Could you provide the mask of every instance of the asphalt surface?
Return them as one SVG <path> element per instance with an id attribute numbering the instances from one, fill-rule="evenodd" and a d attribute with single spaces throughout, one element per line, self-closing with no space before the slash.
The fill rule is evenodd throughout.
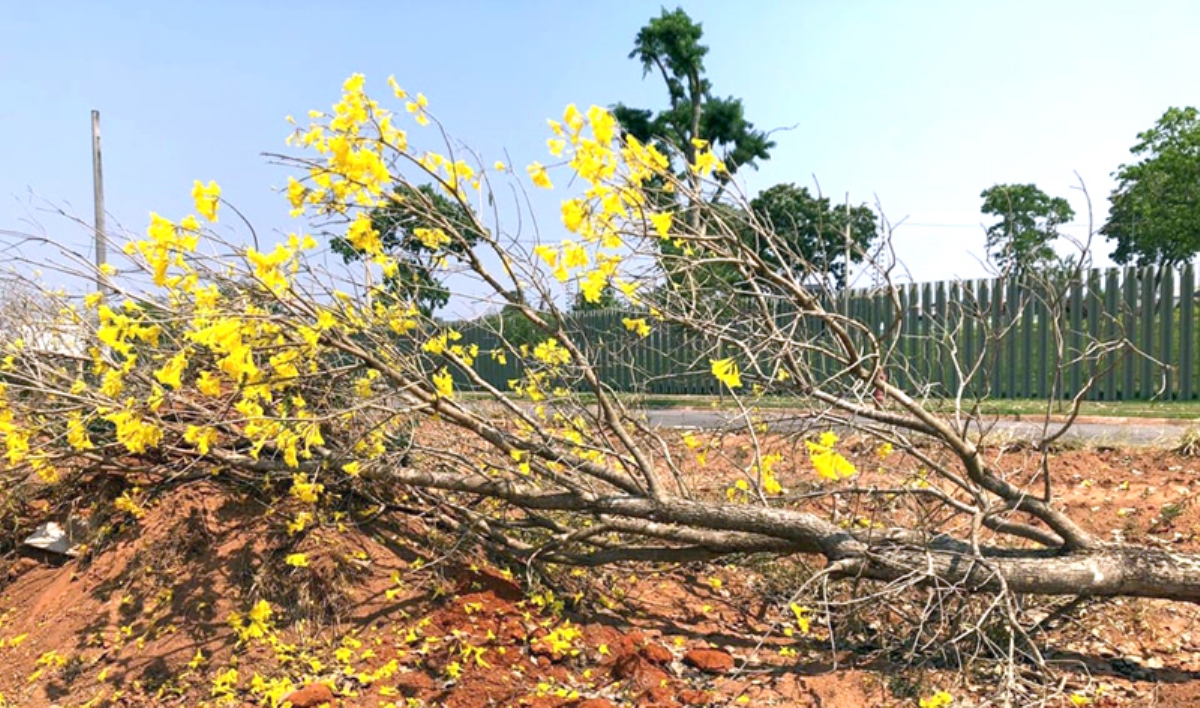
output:
<path id="1" fill-rule="evenodd" d="M 1064 443 L 1085 443 L 1093 445 L 1170 447 L 1192 426 L 1197 426 L 1196 422 L 1184 420 L 1115 419 L 1108 421 L 1101 418 L 1089 418 L 1075 423 L 1059 440 Z M 744 427 L 745 423 L 735 411 L 679 408 L 652 409 L 645 412 L 651 425 L 662 427 L 719 430 L 734 430 Z M 972 431 L 985 430 L 992 434 L 1033 442 L 1042 438 L 1044 421 L 1031 419 L 1019 420 L 999 418 L 985 420 L 981 426 L 972 425 Z M 822 430 L 828 428 L 810 414 L 790 412 L 764 412 L 762 417 L 772 430 L 784 431 Z M 1062 425 L 1052 421 L 1049 430 L 1052 434 Z"/>

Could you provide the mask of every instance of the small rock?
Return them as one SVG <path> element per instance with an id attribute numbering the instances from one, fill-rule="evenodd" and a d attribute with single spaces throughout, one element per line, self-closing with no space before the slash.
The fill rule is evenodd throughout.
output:
<path id="1" fill-rule="evenodd" d="M 26 557 L 20 557 L 8 568 L 8 574 L 10 578 L 16 578 L 31 570 L 38 568 L 40 565 L 36 560 Z"/>
<path id="2" fill-rule="evenodd" d="M 734 665 L 734 659 L 729 653 L 716 649 L 701 649 L 689 650 L 684 657 L 684 662 L 706 673 L 722 674 L 731 670 Z"/>
<path id="3" fill-rule="evenodd" d="M 673 658 L 672 653 L 666 648 L 660 644 L 654 643 L 649 643 L 642 647 L 640 651 L 643 657 L 655 664 L 667 664 L 671 662 Z"/>
<path id="4" fill-rule="evenodd" d="M 311 683 L 285 697 L 283 702 L 290 703 L 295 708 L 317 708 L 323 705 L 332 705 L 334 698 L 332 691 L 327 685 L 320 683 Z"/>
<path id="5" fill-rule="evenodd" d="M 396 678 L 396 686 L 405 696 L 410 697 L 415 696 L 424 692 L 432 691 L 437 688 L 437 684 L 435 680 L 423 672 L 411 672 L 399 674 Z"/>
<path id="6" fill-rule="evenodd" d="M 712 694 L 706 691 L 695 689 L 683 689 L 677 696 L 677 700 L 684 705 L 693 706 L 706 706 L 710 704 L 712 700 Z"/>
<path id="7" fill-rule="evenodd" d="M 648 688 L 639 698 L 639 705 L 658 704 L 673 704 L 673 700 L 676 696 L 676 692 L 669 686 L 658 685 Z"/>
<path id="8" fill-rule="evenodd" d="M 638 654 L 631 654 L 616 660 L 613 669 L 613 676 L 621 681 L 628 681 L 632 684 L 643 689 L 661 685 L 664 681 L 669 680 L 669 675 L 660 668 L 651 663 Z"/>

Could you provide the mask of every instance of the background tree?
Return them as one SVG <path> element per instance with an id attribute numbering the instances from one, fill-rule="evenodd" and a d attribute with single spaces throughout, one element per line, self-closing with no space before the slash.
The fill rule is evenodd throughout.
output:
<path id="1" fill-rule="evenodd" d="M 371 226 L 380 233 L 384 252 L 395 259 L 396 271 L 386 277 L 387 290 L 397 299 L 412 300 L 422 314 L 429 315 L 448 304 L 450 292 L 435 275 L 435 258 L 460 256 L 481 237 L 473 226 L 474 220 L 460 202 L 451 200 L 432 186 L 425 184 L 416 187 L 405 185 L 397 188 L 390 203 L 373 211 L 371 215 Z M 439 229 L 463 233 L 467 237 L 441 247 L 419 238 L 417 229 Z M 343 236 L 331 238 L 331 248 L 348 263 L 362 260 L 365 255 Z"/>
<path id="2" fill-rule="evenodd" d="M 757 244 L 756 249 L 768 264 L 778 268 L 788 267 L 829 275 L 838 286 L 844 285 L 847 272 L 845 256 L 848 229 L 850 240 L 851 262 L 858 263 L 863 261 L 870 246 L 878 237 L 878 220 L 874 211 L 864 204 L 850 207 L 832 204 L 827 197 L 813 195 L 805 188 L 790 184 L 778 184 L 762 192 L 749 203 L 754 217 L 775 236 L 770 243 L 757 242 L 761 229 L 749 229 L 747 237 Z"/>
<path id="3" fill-rule="evenodd" d="M 668 150 L 679 149 L 688 165 L 695 161 L 698 140 L 708 141 L 714 153 L 719 153 L 731 177 L 741 166 L 754 166 L 759 160 L 766 160 L 775 144 L 764 131 L 758 130 L 747 120 L 741 98 L 713 96 L 711 82 L 705 77 L 704 58 L 709 48 L 700 43 L 703 34 L 701 24 L 693 21 L 681 8 L 671 11 L 663 10 L 660 17 L 652 19 L 637 35 L 634 48 L 629 57 L 641 62 L 644 76 L 657 72 L 668 89 L 669 107 L 661 111 L 633 108 L 617 103 L 612 112 L 626 132 L 643 142 L 655 142 L 665 154 L 673 154 Z"/>
<path id="4" fill-rule="evenodd" d="M 1034 184 L 997 184 L 983 191 L 980 196 L 983 200 L 982 213 L 1000 218 L 987 229 L 987 246 L 990 257 L 1006 272 L 1020 278 L 1035 268 L 1045 267 L 1055 261 L 1056 255 L 1051 244 L 1059 237 L 1057 227 L 1074 219 L 1074 212 L 1065 198 L 1049 196 Z"/>
<path id="5" fill-rule="evenodd" d="M 718 174 L 720 186 L 708 195 L 708 201 L 717 202 L 725 192 L 723 186 L 743 166 L 753 167 L 769 158 L 775 143 L 747 119 L 741 98 L 714 96 L 703 64 L 709 48 L 701 44 L 702 26 L 681 9 L 663 12 L 639 31 L 630 57 L 641 62 L 644 76 L 655 73 L 661 77 L 668 91 L 669 107 L 659 112 L 617 104 L 612 111 L 626 133 L 641 141 L 654 143 L 665 155 L 678 154 L 682 162 L 676 165 L 679 174 L 686 174 L 686 165 L 695 162 L 698 146 L 707 144 L 724 162 L 726 170 Z M 831 274 L 834 282 L 842 285 L 845 277 L 844 236 L 846 223 L 852 225 L 852 261 L 861 262 L 864 250 L 878 235 L 874 214 L 864 205 L 852 208 L 849 218 L 843 210 L 831 209 L 828 199 L 812 197 L 807 190 L 783 183 L 764 192 L 750 204 L 754 213 L 788 232 L 789 258 L 798 258 Z M 738 285 L 728 268 L 715 267 L 709 272 L 689 272 L 690 286 L 707 289 Z M 671 258 L 683 255 L 677 244 L 665 240 L 659 246 Z M 762 254 L 780 267 L 786 255 L 780 251 Z M 747 214 L 722 213 L 727 222 L 747 221 Z M 681 286 L 680 274 L 668 272 L 672 281 Z"/>
<path id="6" fill-rule="evenodd" d="M 1195 107 L 1178 108 L 1172 107 L 1163 114 L 1152 129 L 1138 134 L 1138 142 L 1130 151 L 1141 159 L 1137 163 L 1121 165 L 1114 175 L 1119 183 L 1110 196 L 1111 206 L 1109 218 L 1099 232 L 1117 244 L 1112 259 L 1122 264 L 1171 266 L 1191 260 L 1200 249 L 1200 114 Z"/>

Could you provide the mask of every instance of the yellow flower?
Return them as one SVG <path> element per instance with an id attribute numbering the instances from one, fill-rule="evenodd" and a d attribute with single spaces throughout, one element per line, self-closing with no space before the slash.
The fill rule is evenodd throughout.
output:
<path id="1" fill-rule="evenodd" d="M 196 382 L 197 389 L 205 396 L 219 396 L 221 393 L 221 382 L 209 371 L 202 371 L 199 376 Z"/>
<path id="2" fill-rule="evenodd" d="M 90 439 L 86 426 L 83 422 L 80 413 L 76 412 L 68 415 L 67 443 L 74 449 L 81 451 L 94 448 L 94 445 Z"/>
<path id="3" fill-rule="evenodd" d="M 562 202 L 562 208 L 561 210 L 563 223 L 570 232 L 578 233 L 582 227 L 587 214 L 584 203 L 577 199 Z"/>
<path id="4" fill-rule="evenodd" d="M 545 189 L 552 189 L 553 187 L 546 170 L 545 167 L 538 162 L 534 162 L 528 166 L 527 170 L 535 186 Z"/>
<path id="5" fill-rule="evenodd" d="M 382 253 L 382 242 L 379 232 L 373 228 L 370 217 L 366 212 L 359 212 L 349 226 L 345 239 L 357 250 L 372 255 Z"/>
<path id="6" fill-rule="evenodd" d="M 193 187 L 192 194 L 196 210 L 210 222 L 216 222 L 218 205 L 221 192 L 220 188 L 214 181 L 210 181 L 207 186 L 196 180 Z"/>
<path id="7" fill-rule="evenodd" d="M 199 453 L 203 455 L 209 452 L 211 445 L 217 442 L 218 434 L 216 430 L 207 426 L 203 426 L 189 425 L 185 431 L 184 440 L 189 443 L 195 445 Z"/>
<path id="8" fill-rule="evenodd" d="M 815 470 L 820 477 L 833 481 L 843 478 L 848 478 L 857 473 L 856 467 L 832 448 L 838 441 L 838 436 L 830 430 L 821 435 L 818 442 L 806 441 L 810 458 Z"/>
<path id="9" fill-rule="evenodd" d="M 105 416 L 105 420 L 113 423 L 116 427 L 116 435 L 118 442 L 122 443 L 130 453 L 143 453 L 149 448 L 156 448 L 162 437 L 162 430 L 152 423 L 144 421 L 139 413 L 131 411 L 121 411 Z"/>
<path id="10" fill-rule="evenodd" d="M 153 373 L 157 381 L 174 389 L 178 389 L 182 387 L 181 377 L 186 368 L 188 363 L 186 351 L 180 351 L 174 356 L 162 367 Z"/>
<path id="11" fill-rule="evenodd" d="M 500 161 L 494 162 L 493 167 L 496 171 L 501 172 L 506 171 L 507 167 L 504 162 Z"/>
<path id="12" fill-rule="evenodd" d="M 295 519 L 287 523 L 287 531 L 289 535 L 294 535 L 304 530 L 312 520 L 312 514 L 305 511 L 297 512 Z"/>
<path id="13" fill-rule="evenodd" d="M 303 503 L 316 504 L 320 496 L 324 489 L 323 484 L 308 481 L 307 476 L 303 473 L 298 473 L 293 476 L 293 483 L 290 494 Z"/>
<path id="14" fill-rule="evenodd" d="M 718 360 L 710 360 L 712 374 L 722 383 L 731 389 L 737 388 L 742 385 L 739 368 L 735 360 L 731 357 Z"/>
<path id="15" fill-rule="evenodd" d="M 889 442 L 885 442 L 877 449 L 876 454 L 881 460 L 890 456 L 894 451 L 893 445 Z"/>
<path id="16" fill-rule="evenodd" d="M 290 215 L 294 217 L 299 216 L 304 213 L 304 207 L 308 192 L 304 185 L 294 178 L 289 176 L 288 186 L 286 192 L 288 200 L 292 207 Z"/>
<path id="17" fill-rule="evenodd" d="M 403 100 L 407 99 L 407 94 L 399 85 L 394 76 L 389 76 L 388 81 L 388 86 L 392 89 L 395 96 L 398 100 Z"/>
<path id="18" fill-rule="evenodd" d="M 651 330 L 649 325 L 644 318 L 623 318 L 622 323 L 626 329 L 637 334 L 638 336 L 643 338 L 649 336 Z"/>
<path id="19" fill-rule="evenodd" d="M 797 603 L 794 602 L 789 605 L 795 616 L 797 626 L 803 634 L 809 634 L 810 630 L 810 621 L 809 614 L 811 611 L 809 608 L 801 606 Z"/>
<path id="20" fill-rule="evenodd" d="M 269 253 L 262 253 L 253 248 L 247 248 L 246 258 L 254 267 L 254 275 L 273 292 L 280 293 L 287 288 L 288 283 L 287 278 L 281 268 L 294 254 L 281 244 L 277 244 L 274 250 Z"/>
<path id="21" fill-rule="evenodd" d="M 608 282 L 608 279 L 603 270 L 596 269 L 585 274 L 580 282 L 580 291 L 586 301 L 590 303 L 600 303 L 604 289 Z"/>
<path id="22" fill-rule="evenodd" d="M 570 355 L 569 351 L 561 347 L 555 338 L 550 338 L 545 341 L 540 343 L 534 348 L 533 355 L 535 359 L 551 366 L 557 366 L 564 365 L 570 362 Z"/>
<path id="23" fill-rule="evenodd" d="M 437 250 L 442 246 L 451 243 L 451 237 L 445 233 L 445 231 L 439 228 L 415 228 L 412 233 L 425 247 L 431 250 Z"/>
<path id="24" fill-rule="evenodd" d="M 720 160 L 710 151 L 698 151 L 694 164 L 689 166 L 691 171 L 695 174 L 702 175 L 706 175 L 715 171 L 722 172 L 726 170 L 724 163 Z"/>
<path id="25" fill-rule="evenodd" d="M 442 398 L 453 399 L 453 376 L 444 368 L 437 373 L 433 375 L 432 379 L 438 396 Z"/>
<path id="26" fill-rule="evenodd" d="M 426 111 L 428 104 L 426 97 L 422 94 L 418 92 L 415 101 L 406 102 L 406 110 L 410 113 L 415 114 L 415 119 L 418 124 L 423 126 L 428 125 L 429 119 Z"/>
<path id="27" fill-rule="evenodd" d="M 607 144 L 611 142 L 615 135 L 616 122 L 614 117 L 605 109 L 599 106 L 593 105 L 588 109 L 588 119 L 591 125 L 593 134 L 598 142 L 602 144 Z"/>
<path id="28" fill-rule="evenodd" d="M 285 559 L 285 563 L 289 566 L 299 568 L 308 567 L 308 560 L 306 554 L 302 553 L 294 553 L 286 556 Z"/>
<path id="29" fill-rule="evenodd" d="M 359 476 L 361 469 L 361 464 L 358 460 L 342 465 L 342 470 L 349 475 L 356 477 Z"/>
<path id="30" fill-rule="evenodd" d="M 649 219 L 656 233 L 659 237 L 664 239 L 668 238 L 673 218 L 672 214 L 667 212 L 648 215 Z"/>
<path id="31" fill-rule="evenodd" d="M 929 697 L 920 699 L 919 704 L 919 708 L 944 708 L 953 704 L 953 697 L 947 691 L 938 691 Z"/>
<path id="32" fill-rule="evenodd" d="M 130 495 L 130 491 L 126 490 L 121 496 L 114 500 L 114 506 L 118 511 L 122 511 L 137 519 L 142 518 L 146 512 Z M 136 494 L 139 490 L 135 487 L 132 492 Z"/>
<path id="33" fill-rule="evenodd" d="M 584 117 L 575 104 L 572 103 L 567 106 L 564 112 L 563 120 L 570 130 L 572 134 L 577 134 L 582 130 L 584 123 Z M 552 122 L 551 126 L 553 130 L 557 124 Z M 560 132 L 561 128 L 555 131 Z"/>

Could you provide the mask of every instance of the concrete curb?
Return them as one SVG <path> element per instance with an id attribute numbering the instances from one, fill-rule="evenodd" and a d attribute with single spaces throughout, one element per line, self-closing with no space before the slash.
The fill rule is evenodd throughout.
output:
<path id="1" fill-rule="evenodd" d="M 1200 418 L 1191 419 L 1185 418 L 1163 418 L 1120 416 L 1079 415 L 1074 419 L 1074 423 L 1129 426 L 1149 426 L 1185 429 L 1192 427 L 1200 427 Z M 999 414 L 986 416 L 985 419 L 1035 423 L 1045 420 L 1045 416 L 1040 414 Z M 812 416 L 817 412 L 803 409 L 765 408 L 756 412 L 768 416 Z M 668 410 L 684 412 L 710 412 L 714 410 L 725 410 L 736 414 L 736 410 L 695 406 L 672 406 L 661 410 Z M 1061 424 L 1067 422 L 1068 416 L 1061 414 L 1050 414 L 1049 421 L 1053 424 Z"/>

